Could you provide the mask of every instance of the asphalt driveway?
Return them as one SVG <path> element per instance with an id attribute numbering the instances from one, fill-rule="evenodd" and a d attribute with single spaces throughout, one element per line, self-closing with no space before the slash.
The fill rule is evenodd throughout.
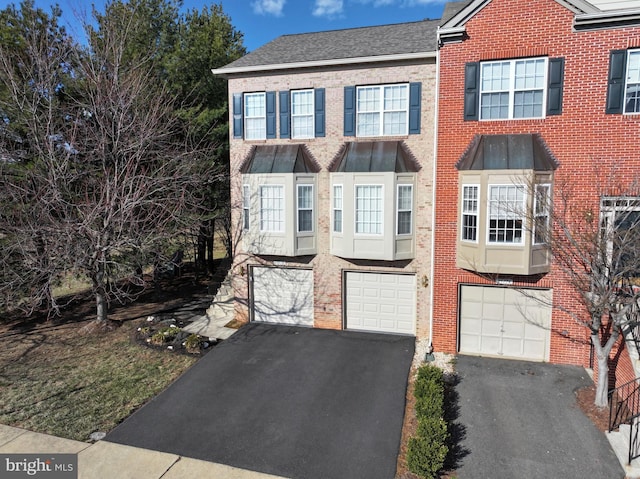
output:
<path id="1" fill-rule="evenodd" d="M 459 479 L 475 479 L 479 478 L 506 479 L 520 478 L 533 479 L 562 478 L 619 479 L 624 477 L 624 473 L 606 438 L 582 412 L 576 404 L 575 391 L 592 383 L 583 368 L 507 360 L 462 356 L 458 356 L 456 367 L 460 380 L 456 388 L 458 394 L 459 416 L 456 421 L 462 432 L 461 451 L 458 472 Z"/>
<path id="2" fill-rule="evenodd" d="M 267 325 L 254 323 L 244 327 L 228 340 L 213 349 L 166 390 L 122 423 L 106 437 L 108 441 L 161 451 L 291 478 L 317 479 L 344 478 L 390 479 L 394 476 L 401 435 L 408 373 L 414 351 L 414 338 L 398 336 Z"/>

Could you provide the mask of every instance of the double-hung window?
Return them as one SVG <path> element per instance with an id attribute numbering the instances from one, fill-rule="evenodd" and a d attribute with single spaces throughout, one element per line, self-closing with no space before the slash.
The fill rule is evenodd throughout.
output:
<path id="1" fill-rule="evenodd" d="M 489 222 L 488 229 L 488 243 L 523 244 L 523 234 L 525 219 L 525 194 L 523 186 L 513 185 L 489 185 L 488 218 Z"/>
<path id="2" fill-rule="evenodd" d="M 313 232 L 313 185 L 297 185 L 297 208 L 298 228 L 298 232 Z"/>
<path id="3" fill-rule="evenodd" d="M 533 244 L 543 244 L 547 243 L 547 237 L 549 233 L 550 203 L 550 184 L 537 184 L 535 187 L 534 203 L 533 207 L 534 213 L 534 219 Z"/>
<path id="4" fill-rule="evenodd" d="M 243 185 L 243 199 L 242 197 L 243 205 L 243 230 L 250 230 L 250 189 L 249 185 Z"/>
<path id="5" fill-rule="evenodd" d="M 314 124 L 314 90 L 296 90 L 291 92 L 291 118 L 292 138 L 297 139 L 304 139 L 313 138 L 315 129 Z"/>
<path id="6" fill-rule="evenodd" d="M 632 50 L 628 52 L 627 58 L 625 98 L 625 113 L 640 113 L 640 50 Z"/>
<path id="7" fill-rule="evenodd" d="M 264 92 L 260 93 L 248 93 L 244 95 L 244 105 L 245 139 L 250 140 L 261 140 L 266 139 L 266 96 Z"/>
<path id="8" fill-rule="evenodd" d="M 462 192 L 462 218 L 461 239 L 464 241 L 468 241 L 477 242 L 478 238 L 478 205 L 479 185 L 464 185 Z"/>
<path id="9" fill-rule="evenodd" d="M 409 107 L 409 84 L 395 84 L 393 85 L 365 86 L 357 87 L 357 119 L 356 124 L 357 128 L 356 135 L 364 137 L 379 136 L 406 135 L 408 131 Z"/>
<path id="10" fill-rule="evenodd" d="M 397 198 L 397 235 L 408 235 L 412 233 L 413 199 L 413 185 L 398 185 L 397 190 L 398 195 Z"/>
<path id="11" fill-rule="evenodd" d="M 284 232 L 284 187 L 281 185 L 264 185 L 260 187 L 260 230 L 263 232 Z"/>
<path id="12" fill-rule="evenodd" d="M 544 106 L 546 101 L 547 67 L 547 57 L 533 58 L 486 62 L 481 63 L 480 82 L 480 120 L 529 118 L 542 118 L 544 114 Z"/>
<path id="13" fill-rule="evenodd" d="M 342 216 L 343 212 L 343 189 L 342 185 L 333 185 L 333 232 L 338 233 L 343 233 L 343 220 Z"/>
<path id="14" fill-rule="evenodd" d="M 381 235 L 383 230 L 383 189 L 382 185 L 357 185 L 355 189 L 355 233 L 360 234 L 368 234 Z"/>

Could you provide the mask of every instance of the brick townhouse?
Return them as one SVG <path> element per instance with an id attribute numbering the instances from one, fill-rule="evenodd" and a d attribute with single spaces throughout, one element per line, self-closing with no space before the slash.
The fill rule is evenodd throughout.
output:
<path id="1" fill-rule="evenodd" d="M 230 114 L 230 154 L 232 221 L 234 236 L 233 274 L 237 319 L 338 329 L 407 334 L 428 340 L 430 334 L 432 217 L 437 38 L 438 20 L 284 36 L 213 72 L 228 79 Z"/>
<path id="2" fill-rule="evenodd" d="M 434 260 L 433 334 L 435 350 L 591 366 L 588 331 L 560 309 L 582 311 L 570 287 L 550 258 L 542 238 L 536 235 L 535 226 L 527 226 L 527 217 L 543 223 L 550 221 L 544 206 L 563 193 L 558 185 L 571 184 L 572 201 L 614 222 L 618 203 L 640 209 L 640 198 L 630 198 L 627 193 L 640 172 L 640 2 L 595 0 L 477 0 L 455 4 L 456 13 L 439 27 L 439 72 Z M 636 377 L 628 354 L 621 354 L 617 370 L 617 383 Z M 532 180 L 532 187 L 520 188 Z M 549 307 L 547 301 L 561 308 Z"/>

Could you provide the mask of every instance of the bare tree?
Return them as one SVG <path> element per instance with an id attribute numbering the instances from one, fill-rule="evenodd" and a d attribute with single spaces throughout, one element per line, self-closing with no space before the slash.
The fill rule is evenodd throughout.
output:
<path id="1" fill-rule="evenodd" d="M 63 274 L 80 273 L 90 280 L 95 297 L 97 322 L 106 325 L 109 301 L 127 299 L 131 293 L 130 282 L 145 285 L 138 269 L 157 261 L 181 232 L 187 231 L 211 217 L 205 198 L 208 188 L 219 179 L 210 150 L 193 143 L 177 115 L 174 103 L 156 76 L 152 55 L 142 52 L 132 58 L 128 50 L 128 25 L 126 21 L 117 25 L 107 25 L 91 43 L 90 52 L 73 45 L 62 66 L 67 75 L 62 82 L 59 78 L 60 60 L 51 60 L 38 71 L 44 86 L 33 87 L 32 72 L 16 69 L 11 50 L 0 50 L 0 75 L 9 92 L 7 105 L 28 96 L 30 100 L 15 118 L 8 116 L 7 129 L 14 129 L 21 122 L 25 124 L 19 143 L 28 146 L 26 153 L 19 159 L 7 141 L 3 144 L 6 154 L 18 160 L 4 163 L 2 170 L 3 203 L 17 205 L 2 220 L 3 241 L 9 242 L 14 249 L 21 244 L 30 244 L 24 249 L 25 261 L 40 265 L 46 271 L 48 288 Z M 44 239 L 44 249 L 38 247 L 39 238 Z"/>
<path id="2" fill-rule="evenodd" d="M 607 185 L 595 191 L 591 202 L 576 192 L 570 183 L 556 184 L 554 202 L 544 205 L 545 198 L 539 198 L 528 220 L 533 229 L 532 233 L 545 238 L 553 260 L 552 267 L 569 287 L 570 297 L 554 295 L 553 307 L 564 312 L 588 330 L 598 366 L 595 405 L 601 407 L 608 406 L 609 356 L 615 344 L 637 325 L 640 296 L 640 209 L 640 192 L 634 184 L 623 190 L 618 185 L 630 184 L 627 178 L 618 178 L 615 171 L 603 172 L 596 168 L 594 178 L 608 178 Z M 582 308 L 572 307 L 571 304 L 581 304 Z M 532 184 L 529 190 L 539 192 Z"/>

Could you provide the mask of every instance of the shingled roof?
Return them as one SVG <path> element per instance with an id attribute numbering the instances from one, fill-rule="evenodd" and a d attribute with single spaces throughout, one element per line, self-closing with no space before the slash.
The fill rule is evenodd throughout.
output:
<path id="1" fill-rule="evenodd" d="M 276 65 L 297 64 L 311 64 L 325 61 L 416 54 L 437 51 L 436 31 L 440 20 L 425 20 L 416 22 L 299 34 L 281 36 L 237 60 L 215 71 L 215 73 L 223 74 L 230 70 L 245 69 L 249 70 Z"/>

